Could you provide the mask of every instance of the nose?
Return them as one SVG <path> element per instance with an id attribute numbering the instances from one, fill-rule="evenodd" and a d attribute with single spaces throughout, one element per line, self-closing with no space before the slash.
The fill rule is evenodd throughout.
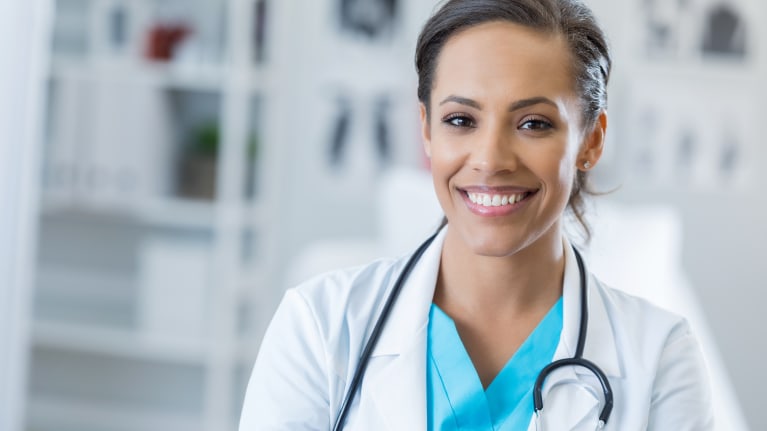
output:
<path id="1" fill-rule="evenodd" d="M 518 167 L 519 161 L 514 146 L 512 134 L 506 130 L 500 125 L 496 126 L 486 127 L 483 132 L 476 135 L 476 141 L 471 144 L 471 152 L 469 156 L 468 165 L 475 171 L 490 174 L 506 173 L 515 171 Z"/>

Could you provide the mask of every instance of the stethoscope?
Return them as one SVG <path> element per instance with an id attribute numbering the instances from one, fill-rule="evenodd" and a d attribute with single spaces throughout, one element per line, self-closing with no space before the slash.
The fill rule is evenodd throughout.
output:
<path id="1" fill-rule="evenodd" d="M 542 430 L 541 415 L 543 408 L 543 402 L 542 391 L 545 380 L 554 371 L 565 366 L 579 366 L 587 369 L 593 373 L 601 385 L 604 398 L 604 405 L 599 415 L 597 430 L 604 428 L 610 416 L 613 406 L 613 394 L 607 376 L 597 365 L 583 357 L 583 353 L 588 323 L 587 279 L 585 267 L 583 260 L 577 249 L 573 247 L 579 268 L 581 295 L 581 308 L 579 333 L 575 355 L 570 358 L 561 359 L 553 362 L 542 369 L 537 378 L 533 388 L 534 408 L 536 430 Z M 335 431 L 341 430 L 350 406 L 355 396 L 374 348 L 403 285 L 413 268 L 437 235 L 439 230 L 421 244 L 407 262 L 397 279 L 366 344 L 348 390 L 345 395 L 333 429 Z"/>

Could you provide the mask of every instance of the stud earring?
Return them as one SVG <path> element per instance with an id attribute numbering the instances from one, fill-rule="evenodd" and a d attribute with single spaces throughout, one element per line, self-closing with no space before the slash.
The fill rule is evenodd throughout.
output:
<path id="1" fill-rule="evenodd" d="M 585 161 L 583 165 L 584 169 L 590 169 L 591 167 L 591 163 L 589 161 Z"/>

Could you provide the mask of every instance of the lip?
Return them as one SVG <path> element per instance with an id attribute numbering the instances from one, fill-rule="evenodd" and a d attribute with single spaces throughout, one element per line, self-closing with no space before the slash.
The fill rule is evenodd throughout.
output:
<path id="1" fill-rule="evenodd" d="M 473 214 L 484 217 L 498 217 L 507 216 L 517 212 L 521 209 L 537 194 L 538 190 L 521 187 L 511 186 L 498 187 L 482 186 L 471 186 L 458 189 L 467 207 Z M 505 195 L 525 193 L 529 194 L 520 201 L 510 204 L 499 206 L 485 206 L 474 203 L 469 198 L 468 193 L 479 193 Z"/>

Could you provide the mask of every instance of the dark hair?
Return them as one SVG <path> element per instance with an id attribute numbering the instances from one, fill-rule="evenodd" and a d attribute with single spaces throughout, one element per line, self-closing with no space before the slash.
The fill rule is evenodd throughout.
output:
<path id="1" fill-rule="evenodd" d="M 447 40 L 458 32 L 480 24 L 495 21 L 507 21 L 552 34 L 561 34 L 567 41 L 571 52 L 575 88 L 581 98 L 582 112 L 582 121 L 585 130 L 592 128 L 607 104 L 607 85 L 612 64 L 606 38 L 591 10 L 580 0 L 449 0 L 427 21 L 418 38 L 415 58 L 416 70 L 418 74 L 418 98 L 425 105 L 427 114 L 430 115 L 430 98 L 439 55 Z M 568 203 L 568 207 L 583 229 L 586 239 L 590 238 L 590 230 L 584 216 L 584 193 L 595 194 L 588 186 L 588 172 L 578 171 Z"/>

